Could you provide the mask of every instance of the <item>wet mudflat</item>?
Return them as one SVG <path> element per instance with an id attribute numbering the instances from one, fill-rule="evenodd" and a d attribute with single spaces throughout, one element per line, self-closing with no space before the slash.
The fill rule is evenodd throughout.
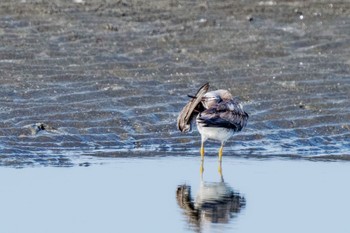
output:
<path id="1" fill-rule="evenodd" d="M 229 143 L 225 149 L 228 155 L 311 157 L 322 156 L 348 159 L 349 154 L 350 84 L 349 70 L 350 8 L 347 2 L 291 1 L 221 1 L 217 2 L 195 1 L 156 1 L 52 1 L 48 3 L 36 1 L 5 1 L 0 3 L 0 96 L 0 115 L 2 120 L 0 124 L 0 164 L 14 166 L 48 165 L 57 166 L 70 166 L 76 162 L 71 159 L 81 155 L 110 156 L 122 156 L 127 152 L 139 156 L 151 156 L 155 153 L 166 155 L 198 151 L 199 142 L 197 134 L 180 135 L 175 126 L 176 116 L 188 99 L 187 94 L 193 94 L 204 82 L 210 82 L 213 89 L 226 88 L 243 101 L 251 117 L 246 130 Z M 216 151 L 212 145 L 208 144 L 209 151 Z"/>
<path id="2" fill-rule="evenodd" d="M 348 176 L 349 164 L 342 162 L 317 162 L 297 160 L 263 160 L 228 157 L 223 161 L 223 183 L 217 170 L 218 164 L 216 158 L 209 158 L 205 161 L 203 179 L 199 175 L 199 157 L 177 157 L 124 159 L 98 159 L 101 164 L 87 167 L 65 168 L 48 167 L 19 169 L 5 168 L 0 169 L 1 210 L 0 215 L 1 220 L 0 231 L 9 233 L 28 232 L 38 233 L 51 232 L 125 232 L 253 232 L 261 231 L 266 232 L 348 232 L 350 228 L 348 221 L 349 200 L 350 190 L 343 178 Z"/>

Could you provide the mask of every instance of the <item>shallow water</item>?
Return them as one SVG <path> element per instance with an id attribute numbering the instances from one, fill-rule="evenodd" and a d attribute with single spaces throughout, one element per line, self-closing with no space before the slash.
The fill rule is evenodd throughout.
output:
<path id="1" fill-rule="evenodd" d="M 349 73 L 350 8 L 348 3 L 339 1 L 335 3 L 312 1 L 221 1 L 217 2 L 175 1 L 102 1 L 90 1 L 82 4 L 71 1 L 54 1 L 43 3 L 29 1 L 6 1 L 0 3 L 0 96 L 0 159 L 0 164 L 19 167 L 43 165 L 58 166 L 71 166 L 76 164 L 74 158 L 85 155 L 123 157 L 127 153 L 135 156 L 172 155 L 197 152 L 199 145 L 198 133 L 182 134 L 176 130 L 175 121 L 177 114 L 188 100 L 186 94 L 192 94 L 204 83 L 210 81 L 213 89 L 226 88 L 241 99 L 251 117 L 246 130 L 234 138 L 226 147 L 227 156 L 256 156 L 319 157 L 349 159 L 350 140 L 349 112 L 350 78 Z M 216 153 L 217 145 L 208 143 L 207 152 Z"/>
<path id="2" fill-rule="evenodd" d="M 17 169 L 7 168 L 0 168 L 0 207 L 0 231 L 9 233 L 20 232 L 36 233 L 47 232 L 163 232 L 301 232 L 349 232 L 348 215 L 350 190 L 343 179 L 348 176 L 349 163 L 339 162 L 316 162 L 301 160 L 271 160 L 235 158 L 230 157 L 224 158 L 222 167 L 224 184 L 217 171 L 218 165 L 216 158 L 206 158 L 202 180 L 199 173 L 200 161 L 198 157 L 187 157 L 92 159 L 101 165 L 71 168 L 56 168 L 50 167 Z M 188 197 L 179 196 L 178 189 L 185 186 L 192 188 Z M 209 198 L 211 193 L 226 193 L 225 198 L 221 195 L 215 195 L 217 199 Z"/>

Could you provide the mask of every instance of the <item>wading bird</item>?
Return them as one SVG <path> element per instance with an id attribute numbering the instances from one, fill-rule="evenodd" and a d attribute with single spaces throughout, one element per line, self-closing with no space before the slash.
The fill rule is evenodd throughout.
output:
<path id="1" fill-rule="evenodd" d="M 188 95 L 191 99 L 179 114 L 177 121 L 177 127 L 182 132 L 187 132 L 191 130 L 191 122 L 196 116 L 196 122 L 197 128 L 201 136 L 201 145 L 200 152 L 202 162 L 204 159 L 204 142 L 209 139 L 221 142 L 221 146 L 219 150 L 219 161 L 222 161 L 223 148 L 225 143 L 235 132 L 239 132 L 246 126 L 249 116 L 243 109 L 243 107 L 237 99 L 233 98 L 230 92 L 226 90 L 217 90 L 208 92 L 209 87 L 209 83 L 206 83 L 200 88 L 195 96 Z"/>

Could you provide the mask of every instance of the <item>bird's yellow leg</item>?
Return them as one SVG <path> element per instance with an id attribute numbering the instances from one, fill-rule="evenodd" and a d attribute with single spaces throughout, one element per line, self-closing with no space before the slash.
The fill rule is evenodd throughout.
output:
<path id="1" fill-rule="evenodd" d="M 222 144 L 219 150 L 219 162 L 221 163 L 222 160 L 223 148 L 224 145 Z"/>
<path id="2" fill-rule="evenodd" d="M 223 180 L 222 169 L 222 161 L 219 161 L 218 171 L 221 178 L 221 180 Z"/>
<path id="3" fill-rule="evenodd" d="M 201 157 L 202 162 L 204 159 L 204 152 L 205 154 L 204 149 L 204 144 L 202 141 L 200 151 Z"/>
<path id="4" fill-rule="evenodd" d="M 203 167 L 204 161 L 204 152 L 205 154 L 204 149 L 204 142 L 202 139 L 201 143 L 201 147 L 200 150 L 201 158 L 200 173 L 201 177 L 202 177 L 204 170 L 204 165 Z"/>

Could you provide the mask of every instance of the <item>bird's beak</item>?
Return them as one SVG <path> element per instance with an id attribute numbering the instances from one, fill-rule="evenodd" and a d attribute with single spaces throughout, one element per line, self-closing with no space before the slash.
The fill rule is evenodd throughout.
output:
<path id="1" fill-rule="evenodd" d="M 195 99 L 198 97 L 188 94 L 187 96 L 190 98 Z"/>

